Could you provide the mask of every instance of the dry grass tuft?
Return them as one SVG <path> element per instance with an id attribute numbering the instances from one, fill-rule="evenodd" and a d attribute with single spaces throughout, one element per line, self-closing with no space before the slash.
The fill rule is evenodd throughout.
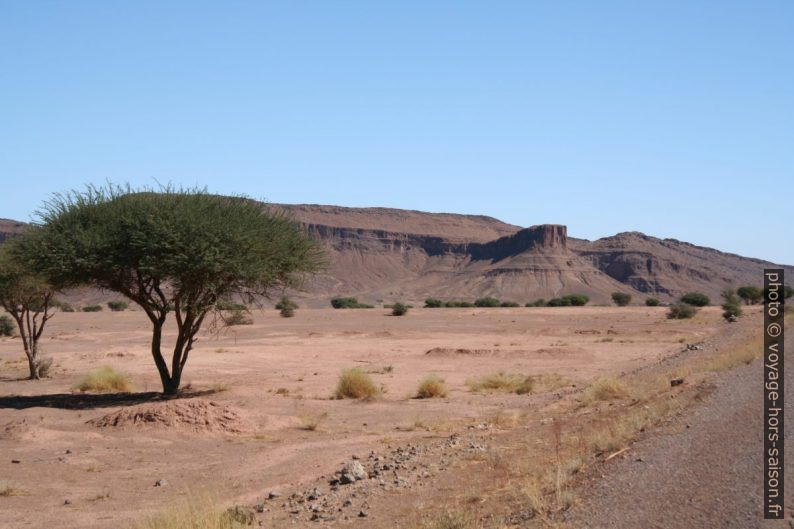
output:
<path id="1" fill-rule="evenodd" d="M 420 383 L 417 391 L 416 398 L 424 399 L 427 398 L 441 398 L 446 397 L 447 391 L 444 380 L 436 375 L 431 374 L 424 378 Z"/>
<path id="2" fill-rule="evenodd" d="M 590 403 L 613 400 L 627 397 L 629 392 L 625 385 L 621 381 L 616 378 L 610 377 L 602 377 L 595 380 L 584 392 L 583 396 L 585 403 Z"/>
<path id="3" fill-rule="evenodd" d="M 479 529 L 483 526 L 471 515 L 461 511 L 449 511 L 420 526 L 423 529 Z"/>
<path id="4" fill-rule="evenodd" d="M 494 392 L 499 391 L 520 394 L 540 393 L 555 390 L 570 384 L 568 380 L 556 373 L 539 374 L 526 376 L 521 374 L 499 372 L 487 375 L 478 379 L 470 379 L 466 383 L 470 390 L 476 392 Z"/>
<path id="5" fill-rule="evenodd" d="M 304 430 L 311 431 L 316 431 L 319 427 L 322 422 L 328 417 L 328 412 L 323 412 L 321 413 L 308 413 L 304 414 L 299 417 L 301 424 L 300 428 Z"/>
<path id="6" fill-rule="evenodd" d="M 0 480 L 0 497 L 22 496 L 28 494 L 25 490 L 17 486 L 15 482 L 8 480 Z"/>
<path id="7" fill-rule="evenodd" d="M 127 376 L 122 373 L 115 371 L 112 367 L 106 366 L 90 372 L 75 387 L 76 390 L 83 392 L 132 392 L 134 388 Z"/>
<path id="8" fill-rule="evenodd" d="M 193 499 L 182 504 L 171 507 L 135 526 L 134 529 L 239 529 L 243 526 L 234 520 L 234 518 L 220 508 L 214 500 L 203 498 Z"/>
<path id="9" fill-rule="evenodd" d="M 373 398 L 379 395 L 381 391 L 374 383 L 371 377 L 363 371 L 357 368 L 351 368 L 349 369 L 344 369 L 341 374 L 338 381 L 337 387 L 334 393 L 334 398 L 339 399 L 349 398 L 358 399 Z"/>

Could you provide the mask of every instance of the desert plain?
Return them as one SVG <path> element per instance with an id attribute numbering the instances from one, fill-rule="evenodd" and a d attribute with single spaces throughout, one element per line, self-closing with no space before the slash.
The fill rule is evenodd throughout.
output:
<path id="1" fill-rule="evenodd" d="M 388 309 L 298 309 L 294 318 L 281 318 L 274 309 L 252 311 L 253 324 L 204 330 L 187 364 L 180 398 L 166 400 L 159 397 L 160 383 L 149 351 L 150 327 L 142 311 L 55 314 L 42 340 L 42 353 L 55 361 L 49 379 L 26 381 L 27 369 L 19 338 L 0 338 L 0 480 L 13 484 L 15 493 L 0 498 L 0 528 L 76 527 L 97 529 L 134 527 L 165 509 L 198 501 L 226 507 L 239 505 L 253 512 L 253 527 L 416 527 L 458 504 L 499 520 L 502 527 L 544 522 L 530 512 L 513 516 L 499 510 L 523 502 L 515 497 L 521 487 L 508 454 L 524 447 L 546 449 L 565 423 L 611 411 L 612 401 L 587 406 L 584 396 L 594 380 L 625 378 L 701 354 L 715 355 L 747 344 L 756 337 L 761 315 L 758 307 L 749 307 L 738 323 L 726 324 L 717 307 L 705 307 L 693 320 L 667 320 L 665 307 L 413 308 L 403 317 L 393 317 Z M 127 375 L 135 389 L 130 393 L 82 393 L 73 388 L 87 372 L 107 365 Z M 367 372 L 382 391 L 378 397 L 361 400 L 332 398 L 341 370 L 355 367 Z M 499 372 L 536 377 L 537 385 L 530 393 L 476 390 L 476 380 Z M 418 382 L 432 373 L 443 379 L 448 393 L 441 398 L 415 399 Z M 706 394 L 709 376 L 707 369 L 688 376 L 665 400 L 691 387 Z M 370 475 L 351 484 L 338 483 L 340 467 L 359 460 Z M 619 451 L 606 448 L 596 454 L 602 463 Z M 582 476 L 596 463 L 581 461 Z"/>

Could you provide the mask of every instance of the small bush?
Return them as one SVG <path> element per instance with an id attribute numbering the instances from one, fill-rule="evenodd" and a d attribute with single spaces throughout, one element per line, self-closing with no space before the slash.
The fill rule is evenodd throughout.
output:
<path id="1" fill-rule="evenodd" d="M 222 301 L 218 301 L 215 305 L 216 310 L 221 311 L 246 311 L 247 309 L 246 305 L 239 303 L 223 300 Z M 170 309 L 173 310 L 173 308 Z"/>
<path id="2" fill-rule="evenodd" d="M 501 301 L 495 298 L 491 297 L 478 298 L 480 299 L 475 300 L 474 305 L 477 307 L 497 307 L 501 306 Z"/>
<path id="3" fill-rule="evenodd" d="M 602 377 L 593 382 L 585 391 L 583 395 L 586 402 L 604 401 L 617 399 L 627 397 L 629 393 L 624 384 L 619 379 L 608 377 Z"/>
<path id="4" fill-rule="evenodd" d="M 351 297 L 337 297 L 331 299 L 331 304 L 333 308 L 338 309 L 348 309 L 373 308 L 373 306 L 371 305 L 360 303 L 358 302 L 357 298 Z"/>
<path id="5" fill-rule="evenodd" d="M 249 325 L 253 325 L 253 319 L 249 316 L 242 310 L 233 310 L 230 314 L 224 315 L 221 318 L 226 326 Z"/>
<path id="6" fill-rule="evenodd" d="M 295 309 L 294 309 L 290 307 L 284 307 L 279 312 L 281 317 L 287 318 L 294 317 L 295 313 Z"/>
<path id="7" fill-rule="evenodd" d="M 632 296 L 629 294 L 621 292 L 615 292 L 610 296 L 615 304 L 622 307 L 627 305 L 631 302 Z"/>
<path id="8" fill-rule="evenodd" d="M 581 294 L 571 294 L 563 297 L 563 299 L 568 301 L 571 306 L 583 306 L 587 304 L 590 300 L 588 296 Z"/>
<path id="9" fill-rule="evenodd" d="M 425 308 L 439 308 L 443 306 L 443 302 L 441 300 L 433 298 L 429 298 L 425 300 Z"/>
<path id="10" fill-rule="evenodd" d="M 51 306 L 58 309 L 63 312 L 74 312 L 74 307 L 67 302 L 62 300 L 55 299 L 51 302 Z"/>
<path id="11" fill-rule="evenodd" d="M 399 302 L 392 304 L 392 315 L 395 316 L 401 316 L 407 313 L 409 309 L 407 308 L 409 307 L 404 304 Z"/>
<path id="12" fill-rule="evenodd" d="M 129 306 L 127 302 L 123 301 L 110 301 L 106 303 L 110 310 L 115 312 L 122 311 L 126 310 Z"/>
<path id="13" fill-rule="evenodd" d="M 682 303 L 678 303 L 670 306 L 667 313 L 667 319 L 687 319 L 691 318 L 695 316 L 698 310 L 698 308 L 694 306 Z"/>
<path id="14" fill-rule="evenodd" d="M 742 286 L 737 291 L 738 296 L 744 300 L 748 304 L 754 304 L 759 302 L 763 300 L 763 290 L 760 288 L 752 286 Z"/>
<path id="15" fill-rule="evenodd" d="M 336 399 L 352 398 L 357 399 L 371 398 L 380 394 L 379 390 L 367 373 L 357 368 L 350 368 L 342 371 L 334 395 Z"/>
<path id="16" fill-rule="evenodd" d="M 189 500 L 169 508 L 154 516 L 148 518 L 143 522 L 133 526 L 134 529 L 239 529 L 246 526 L 236 521 L 230 510 L 224 511 L 213 497 L 203 497 L 195 498 L 191 497 Z"/>
<path id="17" fill-rule="evenodd" d="M 547 302 L 543 298 L 539 298 L 533 302 L 529 302 L 524 306 L 529 307 L 541 307 L 546 306 Z"/>
<path id="18" fill-rule="evenodd" d="M 17 486 L 13 481 L 7 480 L 0 480 L 0 497 L 4 497 L 19 496 L 26 495 L 26 491 Z"/>
<path id="19" fill-rule="evenodd" d="M 328 417 L 328 412 L 324 412 L 320 413 L 309 413 L 301 415 L 299 418 L 301 422 L 301 429 L 309 431 L 316 431 L 319 427 L 322 422 Z"/>
<path id="20" fill-rule="evenodd" d="M 36 361 L 37 366 L 37 370 L 40 376 L 44 378 L 48 377 L 51 371 L 53 359 L 49 357 L 39 357 Z"/>
<path id="21" fill-rule="evenodd" d="M 570 300 L 568 300 L 561 298 L 553 298 L 547 302 L 547 307 L 551 307 L 570 306 Z"/>
<path id="22" fill-rule="evenodd" d="M 13 320 L 9 316 L 3 315 L 0 318 L 0 336 L 12 336 L 15 330 L 15 326 Z"/>
<path id="23" fill-rule="evenodd" d="M 104 367 L 96 370 L 92 371 L 81 380 L 75 387 L 76 390 L 83 392 L 131 392 L 133 387 L 126 375 L 116 371 L 110 367 Z"/>
<path id="24" fill-rule="evenodd" d="M 471 391 L 479 392 L 482 391 L 494 391 L 515 392 L 520 394 L 532 392 L 532 382 L 530 377 L 518 374 L 499 372 L 480 377 L 482 378 L 467 381 L 466 384 Z"/>
<path id="25" fill-rule="evenodd" d="M 98 312 L 103 310 L 102 306 L 100 305 L 87 305 L 89 306 L 85 306 L 80 309 L 84 312 Z"/>
<path id="26" fill-rule="evenodd" d="M 473 303 L 464 301 L 449 301 L 445 303 L 445 307 L 450 308 L 468 308 L 476 306 Z"/>
<path id="27" fill-rule="evenodd" d="M 280 311 L 288 308 L 294 310 L 300 308 L 297 304 L 288 297 L 285 296 L 281 298 L 279 302 L 275 304 L 275 309 Z"/>
<path id="28" fill-rule="evenodd" d="M 510 308 L 518 307 L 520 306 L 519 303 L 513 302 L 505 301 L 501 303 L 501 307 L 505 307 Z"/>
<path id="29" fill-rule="evenodd" d="M 697 307 L 702 307 L 706 306 L 710 304 L 710 299 L 706 295 L 696 292 L 688 293 L 680 298 L 680 302 L 689 305 Z"/>
<path id="30" fill-rule="evenodd" d="M 441 398 L 446 397 L 447 391 L 444 380 L 435 375 L 429 375 L 420 382 L 417 392 L 416 398 L 424 399 L 427 398 Z"/>
<path id="31" fill-rule="evenodd" d="M 653 307 L 658 306 L 662 303 L 658 299 L 651 297 L 647 298 L 646 297 L 645 304 L 646 306 Z"/>
<path id="32" fill-rule="evenodd" d="M 735 321 L 742 313 L 740 298 L 735 291 L 731 289 L 727 289 L 722 292 L 722 295 L 724 302 L 722 306 L 723 311 L 722 315 L 725 320 L 729 322 Z"/>

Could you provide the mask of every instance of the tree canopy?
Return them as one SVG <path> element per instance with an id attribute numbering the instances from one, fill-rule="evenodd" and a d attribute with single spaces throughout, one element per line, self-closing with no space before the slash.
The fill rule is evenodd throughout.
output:
<path id="1" fill-rule="evenodd" d="M 206 316 L 219 301 L 238 299 L 254 304 L 273 289 L 297 285 L 303 274 L 317 271 L 322 264 L 321 254 L 315 243 L 296 222 L 284 215 L 269 211 L 260 203 L 246 198 L 213 195 L 201 190 L 165 189 L 155 192 L 149 190 L 139 191 L 110 185 L 104 188 L 89 187 L 86 191 L 54 196 L 44 207 L 37 227 L 25 241 L 22 253 L 31 267 L 60 287 L 88 285 L 119 293 L 136 303 L 143 309 L 153 324 L 152 353 L 166 393 L 175 393 L 178 389 L 183 368 Z M 160 351 L 162 329 L 169 313 L 173 313 L 178 331 L 170 371 Z"/>

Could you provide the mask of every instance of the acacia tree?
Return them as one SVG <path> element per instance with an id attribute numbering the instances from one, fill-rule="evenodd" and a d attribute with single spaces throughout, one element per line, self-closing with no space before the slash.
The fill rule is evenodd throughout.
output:
<path id="1" fill-rule="evenodd" d="M 59 286 L 89 285 L 121 294 L 140 306 L 152 324 L 151 351 L 165 394 L 172 395 L 178 391 L 184 369 L 201 327 L 218 302 L 241 299 L 254 305 L 272 289 L 295 285 L 303 274 L 316 271 L 321 266 L 321 255 L 317 246 L 296 222 L 282 214 L 268 212 L 262 204 L 246 198 L 212 195 L 202 190 L 167 189 L 137 191 L 110 185 L 105 188 L 89 187 L 86 191 L 54 196 L 40 212 L 41 221 L 24 246 L 24 253 L 31 266 Z M 163 330 L 170 313 L 174 316 L 177 330 L 169 367 L 163 354 Z"/>
<path id="2" fill-rule="evenodd" d="M 33 380 L 40 379 L 48 365 L 39 354 L 39 340 L 43 333 L 46 323 L 52 316 L 55 289 L 41 276 L 30 272 L 24 265 L 17 260 L 15 251 L 22 239 L 18 238 L 4 244 L 0 252 L 0 305 L 16 322 L 22 341 L 30 372 L 29 378 Z"/>

